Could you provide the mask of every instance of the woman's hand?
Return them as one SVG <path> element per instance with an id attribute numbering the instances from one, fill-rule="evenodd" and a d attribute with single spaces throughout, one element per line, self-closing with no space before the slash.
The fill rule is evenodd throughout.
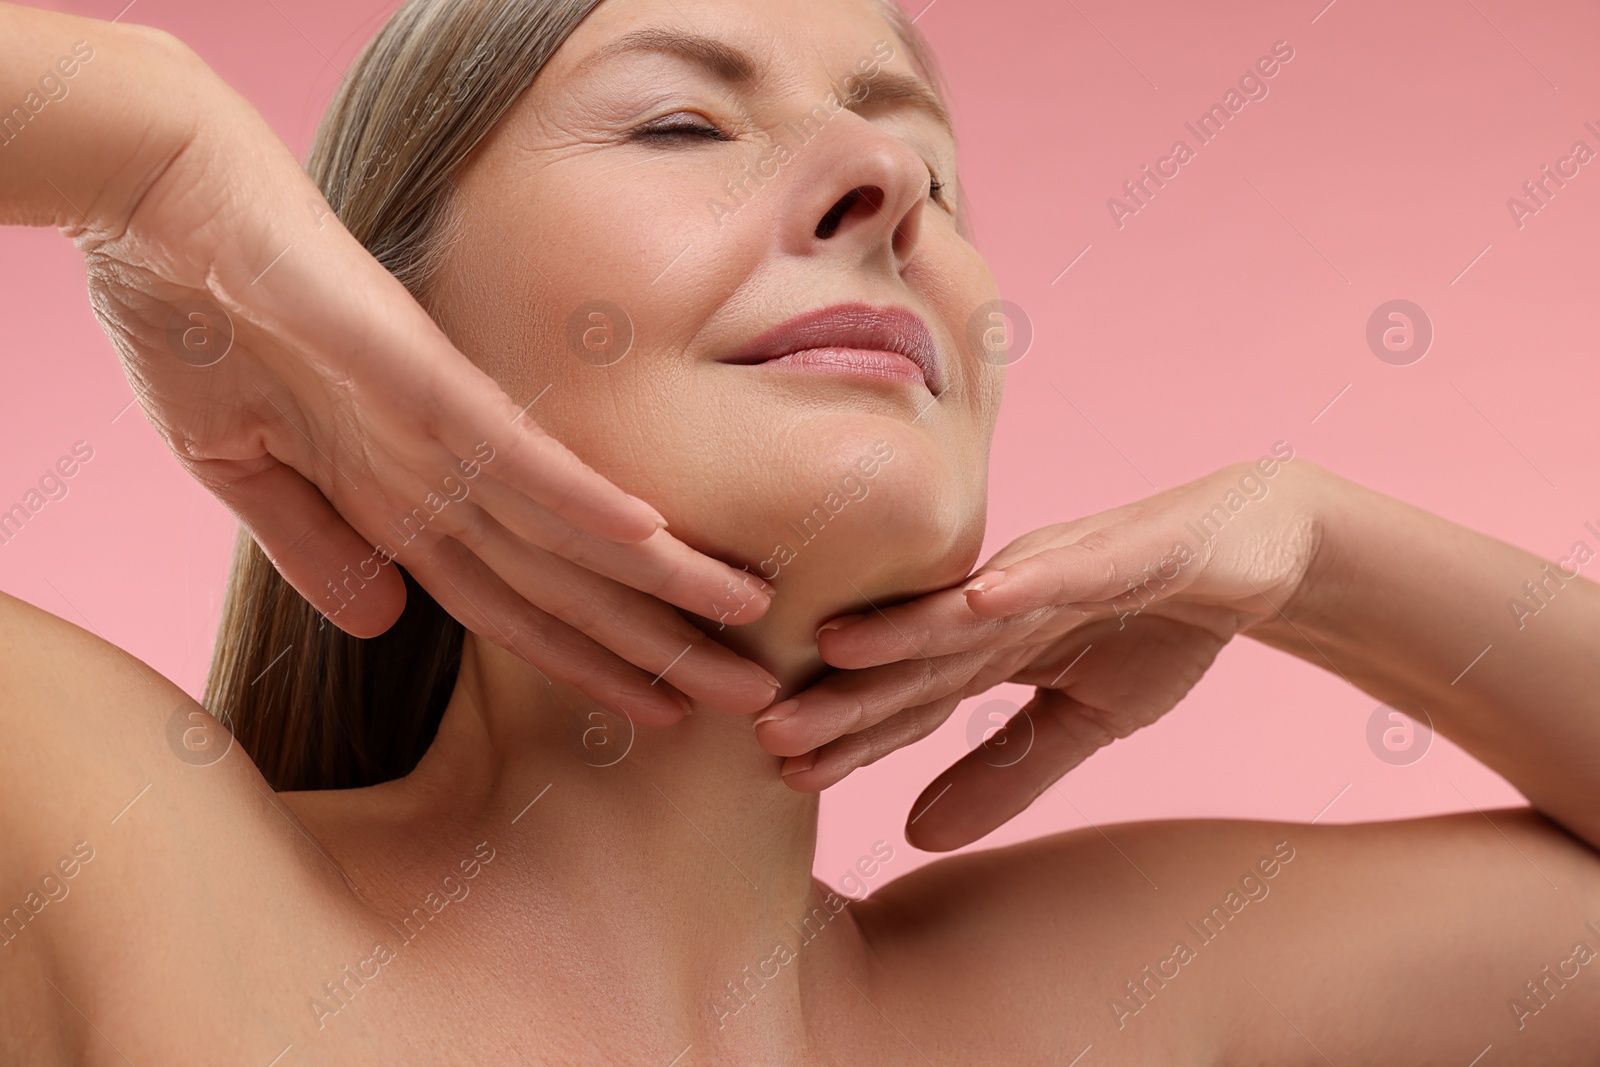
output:
<path id="1" fill-rule="evenodd" d="M 1003 728 L 938 777 L 914 804 L 906 836 L 917 847 L 938 851 L 961 847 L 1001 825 L 1094 751 L 1153 722 L 1183 699 L 1231 637 L 1269 619 L 1288 618 L 1317 546 L 1320 467 L 1271 458 L 1240 464 L 1128 506 L 1027 534 L 998 553 L 965 586 L 939 591 L 819 633 L 821 655 L 839 671 L 757 719 L 759 740 L 770 752 L 786 756 L 786 780 L 796 789 L 821 790 L 856 769 L 933 732 L 962 700 L 1005 681 L 1036 686 L 1035 696 Z"/>
<path id="2" fill-rule="evenodd" d="M 512 399 L 458 351 L 403 286 L 346 231 L 288 149 L 251 106 L 171 37 L 92 24 L 100 34 L 100 66 L 85 64 L 77 108 L 111 107 L 86 90 L 96 75 L 135 94 L 120 105 L 139 130 L 112 144 L 63 143 L 59 125 L 38 148 L 59 179 L 73 153 L 114 153 L 96 186 L 59 185 L 63 226 L 85 255 L 94 310 L 119 352 L 140 404 L 186 469 L 237 515 L 291 585 L 339 626 L 358 637 L 381 634 L 403 610 L 405 585 L 388 561 L 391 552 L 457 620 L 599 702 L 651 725 L 675 721 L 687 708 L 682 693 L 730 711 L 755 711 L 769 703 L 778 683 L 680 618 L 668 605 L 738 624 L 764 613 L 771 589 L 753 576 L 702 555 L 672 537 L 652 508 L 617 488 L 540 430 L 529 398 Z"/>

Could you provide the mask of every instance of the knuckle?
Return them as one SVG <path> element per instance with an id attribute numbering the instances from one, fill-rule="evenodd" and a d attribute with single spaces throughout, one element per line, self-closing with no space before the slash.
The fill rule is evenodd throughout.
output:
<path id="1" fill-rule="evenodd" d="M 869 764 L 880 757 L 871 733 L 866 732 L 850 735 L 835 742 L 835 759 L 843 766 L 853 768 Z"/>
<path id="2" fill-rule="evenodd" d="M 567 526 L 561 535 L 551 538 L 544 547 L 552 554 L 579 562 L 584 562 L 576 558 L 579 554 L 577 548 L 583 541 L 581 531 L 575 526 Z"/>
<path id="3" fill-rule="evenodd" d="M 846 739 L 855 744 L 853 766 L 867 766 L 930 735 L 942 724 L 958 701 L 943 700 L 903 711 L 878 725 Z"/>
<path id="4" fill-rule="evenodd" d="M 931 659 L 924 658 L 918 662 L 913 674 L 908 680 L 906 691 L 908 695 L 924 692 L 934 687 L 941 680 L 938 669 Z"/>
<path id="5" fill-rule="evenodd" d="M 1122 569 L 1112 552 L 1116 541 L 1105 529 L 1095 529 L 1076 542 L 1076 547 L 1091 558 L 1092 573 L 1099 575 L 1100 587 L 1089 592 L 1097 599 L 1121 590 L 1125 585 Z M 1063 568 L 1058 574 L 1058 596 L 1068 596 L 1071 575 Z"/>
<path id="6" fill-rule="evenodd" d="M 896 739 L 895 748 L 901 747 L 929 736 L 942 725 L 959 701 L 952 699 L 945 699 L 909 711 L 902 716 L 904 720 L 903 728 Z"/>
<path id="7" fill-rule="evenodd" d="M 1070 703 L 1052 702 L 1048 706 L 1050 713 L 1072 741 L 1085 749 L 1096 750 L 1109 745 L 1120 736 L 1109 728 L 1097 709 L 1075 702 Z"/>
<path id="8" fill-rule="evenodd" d="M 1093 718 L 1099 724 L 1106 735 L 1112 740 L 1122 739 L 1130 735 L 1146 723 L 1140 715 L 1115 706 L 1110 708 L 1100 709 L 1093 709 Z"/>
<path id="9" fill-rule="evenodd" d="M 1105 554 L 1114 546 L 1114 539 L 1105 528 L 1101 527 L 1089 531 L 1076 542 L 1077 546 L 1086 551 L 1096 554 Z"/>
<path id="10" fill-rule="evenodd" d="M 541 619 L 524 619 L 517 623 L 496 627 L 493 638 L 504 638 L 495 642 L 536 667 L 543 669 L 555 668 L 550 672 L 566 679 L 561 667 L 567 658 L 558 654 L 558 644 L 552 640 L 549 626 Z"/>
<path id="11" fill-rule="evenodd" d="M 562 603 L 547 605 L 546 610 L 567 625 L 583 633 L 591 633 L 598 621 L 599 615 L 594 598 L 575 595 L 563 599 Z"/>
<path id="12" fill-rule="evenodd" d="M 488 525 L 484 511 L 476 504 L 463 504 L 443 510 L 437 520 L 440 533 L 452 537 L 464 546 L 475 551 L 485 546 L 488 538 Z"/>

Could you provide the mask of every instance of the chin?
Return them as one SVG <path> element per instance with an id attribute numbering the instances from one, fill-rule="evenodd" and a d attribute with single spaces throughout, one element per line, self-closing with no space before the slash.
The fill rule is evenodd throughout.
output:
<path id="1" fill-rule="evenodd" d="M 785 488 L 739 522 L 738 545 L 726 558 L 771 582 L 794 608 L 800 600 L 824 614 L 863 607 L 863 600 L 880 605 L 950 585 L 969 574 L 981 548 L 985 526 L 987 455 L 951 449 L 926 430 L 894 419 L 856 419 L 807 428 L 808 456 L 802 461 L 789 460 L 787 475 L 775 480 Z"/>
<path id="2" fill-rule="evenodd" d="M 669 518 L 671 534 L 690 547 L 763 578 L 780 592 L 774 612 L 798 627 L 818 615 L 833 615 L 894 602 L 956 583 L 970 573 L 981 548 L 985 529 L 989 426 L 965 407 L 938 405 L 917 417 L 930 400 L 868 386 L 787 389 L 775 404 L 768 388 L 699 391 L 669 382 L 655 389 L 648 416 L 597 418 L 596 404 L 551 413 L 546 429 L 626 491 L 648 500 Z M 630 411 L 621 400 L 613 410 Z"/>

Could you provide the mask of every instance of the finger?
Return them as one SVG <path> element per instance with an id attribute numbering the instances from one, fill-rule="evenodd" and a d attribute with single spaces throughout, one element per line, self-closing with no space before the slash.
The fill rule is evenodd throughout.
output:
<path id="1" fill-rule="evenodd" d="M 964 697 L 961 693 L 954 693 L 933 702 L 904 710 L 876 725 L 830 742 L 813 751 L 786 759 L 780 770 L 787 785 L 799 792 L 819 792 L 841 781 L 856 769 L 876 762 L 885 756 L 930 735 L 942 725 Z"/>
<path id="2" fill-rule="evenodd" d="M 444 609 L 473 632 L 527 661 L 552 680 L 569 685 L 599 704 L 647 727 L 676 724 L 690 710 L 687 700 L 665 681 L 657 683 L 647 674 L 559 620 L 533 606 L 490 570 L 484 562 L 460 543 L 446 537 L 404 564 L 434 595 Z"/>
<path id="3" fill-rule="evenodd" d="M 766 710 L 756 721 L 757 742 L 774 755 L 798 756 L 838 738 L 872 727 L 904 709 L 930 702 L 962 689 L 986 662 L 987 654 L 979 652 L 935 659 L 921 658 L 864 670 L 831 674 L 807 690 Z"/>
<path id="4" fill-rule="evenodd" d="M 480 506 L 515 535 L 595 572 L 675 606 L 726 624 L 741 625 L 762 617 L 770 606 L 774 589 L 756 575 L 697 552 L 662 529 L 640 544 L 621 545 L 596 537 L 512 490 L 495 478 L 485 478 L 473 491 Z"/>
<path id="5" fill-rule="evenodd" d="M 1197 577 L 1197 555 L 1184 538 L 1176 537 L 1166 526 L 1134 521 L 1091 531 L 1074 543 L 1045 549 L 996 571 L 982 573 L 964 587 L 971 611 L 987 618 L 1003 617 L 1050 606 L 1096 606 L 1103 610 L 1161 599 L 1182 589 Z"/>
<path id="6" fill-rule="evenodd" d="M 525 545 L 490 516 L 482 515 L 469 528 L 457 534 L 454 540 L 470 550 L 514 590 L 539 609 L 589 637 L 624 660 L 671 683 L 678 691 L 719 709 L 737 713 L 752 713 L 769 706 L 781 683 L 757 664 L 741 657 L 695 627 L 661 601 L 600 576 L 561 557 Z"/>
<path id="7" fill-rule="evenodd" d="M 938 852 L 952 850 L 974 842 L 1019 814 L 1055 782 L 1095 752 L 1137 728 L 1134 723 L 1089 706 L 1055 690 L 1041 690 L 1000 731 L 933 780 L 913 804 L 906 828 L 907 840 L 916 848 Z"/>
<path id="8" fill-rule="evenodd" d="M 987 618 L 974 615 L 960 589 L 947 589 L 928 594 L 907 603 L 876 610 L 841 627 L 819 629 L 817 636 L 818 647 L 824 661 L 834 667 L 857 670 L 922 656 L 937 657 L 1012 642 L 1032 631 L 1051 613 L 1047 612 L 1004 618 Z"/>
<path id="9" fill-rule="evenodd" d="M 377 564 L 372 545 L 344 520 L 319 490 L 293 469 L 268 456 L 249 464 L 229 461 L 192 461 L 187 464 L 193 476 L 237 516 L 287 583 L 337 626 L 354 637 L 373 638 L 387 631 L 401 615 L 407 596 L 402 578 Z M 353 594 L 355 586 L 362 586 L 360 597 Z M 374 578 L 363 576 L 376 570 Z"/>
<path id="10" fill-rule="evenodd" d="M 407 470 L 450 465 L 454 456 L 481 464 L 514 493 L 596 539 L 629 545 L 651 539 L 660 526 L 656 512 L 600 476 L 535 424 L 531 413 L 511 400 L 497 384 L 460 353 L 403 286 L 341 229 L 331 241 L 308 243 L 305 256 L 290 257 L 262 282 L 268 289 L 257 298 L 276 302 L 284 335 L 307 351 L 337 353 L 344 362 L 334 369 L 362 384 L 363 420 L 375 439 L 375 451 L 404 459 Z M 761 615 L 771 590 L 734 577 L 733 569 L 680 545 L 645 555 L 637 585 L 659 583 L 672 602 L 722 621 L 749 621 Z M 346 272 L 354 286 L 333 299 L 318 282 L 333 268 Z M 427 446 L 440 441 L 449 456 L 435 456 Z"/>
<path id="11" fill-rule="evenodd" d="M 662 525 L 654 509 L 615 486 L 549 435 L 487 375 L 460 352 L 405 287 L 341 227 L 329 227 L 325 240 L 309 239 L 253 289 L 252 302 L 264 304 L 288 341 L 285 352 L 338 353 L 342 363 L 336 368 L 359 386 L 373 425 L 427 441 L 440 441 L 455 457 L 491 457 L 510 485 L 595 536 L 628 543 L 644 540 Z M 348 277 L 350 286 L 330 291 L 328 277 Z M 288 381 L 293 366 L 274 367 Z"/>
<path id="12" fill-rule="evenodd" d="M 653 507 L 620 489 L 548 434 L 492 380 L 457 353 L 455 365 L 445 364 L 441 376 L 436 429 L 441 440 L 458 456 L 476 455 L 485 443 L 499 480 L 576 526 L 596 536 L 619 543 L 633 543 L 647 539 L 667 523 Z"/>

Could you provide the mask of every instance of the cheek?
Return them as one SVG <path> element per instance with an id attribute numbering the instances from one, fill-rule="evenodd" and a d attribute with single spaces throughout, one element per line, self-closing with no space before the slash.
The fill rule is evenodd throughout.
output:
<path id="1" fill-rule="evenodd" d="M 468 209 L 447 290 L 441 286 L 439 305 L 455 308 L 445 329 L 486 372 L 523 403 L 549 389 L 532 413 L 552 433 L 561 425 L 575 447 L 587 440 L 668 417 L 654 407 L 681 408 L 683 421 L 701 420 L 709 398 L 684 395 L 685 353 L 708 321 L 754 271 L 761 249 L 742 249 L 719 235 L 698 233 L 685 214 L 698 201 L 667 184 L 648 180 L 653 163 L 614 174 L 585 168 L 583 159 L 562 160 L 524 175 L 486 168 L 462 182 L 465 194 L 495 205 L 492 221 Z M 477 309 L 470 319 L 459 312 L 464 308 Z"/>
<path id="2" fill-rule="evenodd" d="M 581 154 L 506 178 L 520 190 L 512 216 L 500 214 L 508 233 L 537 235 L 538 244 L 527 251 L 547 277 L 554 301 L 566 308 L 597 296 L 614 300 L 641 322 L 668 323 L 694 309 L 683 304 L 698 293 L 724 300 L 758 267 L 771 239 L 767 226 L 757 232 L 721 223 L 709 205 L 721 194 L 727 178 L 738 173 L 736 157 L 656 156 L 600 163 Z M 490 188 L 495 204 L 509 203 L 505 192 Z"/>
<path id="3" fill-rule="evenodd" d="M 786 545 L 795 555 L 784 576 L 809 574 L 849 591 L 848 576 L 867 593 L 955 581 L 970 570 L 982 543 L 989 442 L 1005 373 L 961 351 L 949 351 L 954 391 L 914 425 L 908 411 L 835 398 L 823 401 L 757 385 L 753 374 L 693 357 L 699 331 L 761 272 L 767 242 L 737 240 L 696 216 L 704 203 L 637 179 L 651 164 L 616 177 L 627 195 L 605 196 L 605 188 L 568 189 L 568 177 L 584 170 L 557 162 L 529 175 L 481 171 L 461 183 L 465 194 L 494 211 L 463 211 L 462 236 L 436 289 L 435 305 L 445 332 L 545 430 L 625 490 L 642 496 L 669 515 L 675 535 L 692 546 L 753 569 Z M 959 343 L 972 312 L 995 296 L 992 276 L 969 244 L 942 230 L 930 241 L 920 275 L 907 279 L 951 340 Z M 873 477 L 864 477 L 859 460 L 877 456 L 879 440 L 894 448 Z M 605 349 L 626 336 L 626 355 L 608 366 Z"/>

